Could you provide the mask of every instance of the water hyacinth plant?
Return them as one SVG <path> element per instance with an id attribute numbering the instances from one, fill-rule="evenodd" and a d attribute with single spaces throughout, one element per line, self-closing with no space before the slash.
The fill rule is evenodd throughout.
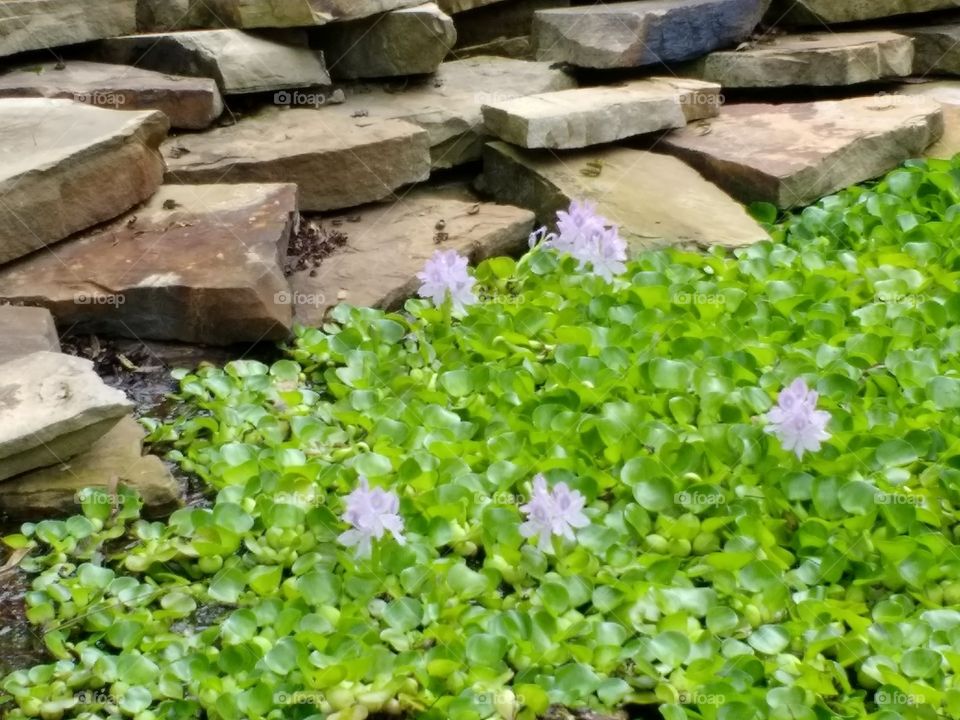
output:
<path id="1" fill-rule="evenodd" d="M 268 366 L 248 359 L 179 375 L 181 414 L 149 425 L 153 442 L 216 491 L 210 507 L 184 507 L 163 523 L 140 519 L 135 497 L 111 507 L 86 499 L 81 517 L 27 525 L 6 543 L 30 551 L 29 616 L 51 652 L 51 663 L 10 674 L 3 682 L 6 717 L 357 720 L 380 712 L 423 720 L 535 720 L 557 705 L 677 720 L 922 720 L 960 717 L 960 296 L 958 292 L 960 162 L 911 163 L 875 185 L 852 188 L 771 226 L 774 240 L 730 253 L 663 249 L 633 257 L 611 283 L 570 252 L 540 245 L 519 261 L 495 257 L 473 270 L 471 292 L 517 300 L 468 304 L 452 322 L 446 298 L 410 300 L 402 314 L 341 306 L 323 328 L 300 329 L 285 358 Z M 358 558 L 361 536 L 339 539 L 352 528 L 370 540 L 370 555 Z"/>

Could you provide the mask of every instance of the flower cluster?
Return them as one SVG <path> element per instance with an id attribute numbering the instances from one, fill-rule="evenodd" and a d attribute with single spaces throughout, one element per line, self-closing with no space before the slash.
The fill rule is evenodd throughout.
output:
<path id="1" fill-rule="evenodd" d="M 534 232 L 530 239 L 531 248 L 538 244 L 572 256 L 578 261 L 581 271 L 589 265 L 594 273 L 608 280 L 624 272 L 627 257 L 626 244 L 620 236 L 618 229 L 597 213 L 596 205 L 588 201 L 573 201 L 568 210 L 557 212 L 557 233 L 548 233 L 545 226 Z"/>
<path id="2" fill-rule="evenodd" d="M 585 499 L 578 491 L 571 491 L 565 483 L 558 483 L 552 491 L 548 489 L 546 481 L 542 474 L 534 478 L 532 495 L 530 502 L 520 508 L 529 518 L 520 527 L 520 534 L 527 538 L 538 537 L 540 551 L 550 552 L 553 535 L 574 539 L 573 529 L 585 527 L 590 523 L 583 511 Z"/>
<path id="3" fill-rule="evenodd" d="M 396 493 L 376 488 L 371 490 L 366 477 L 360 476 L 358 487 L 345 498 L 346 507 L 342 519 L 352 527 L 338 537 L 339 542 L 348 547 L 356 548 L 357 557 L 362 559 L 371 556 L 373 541 L 381 539 L 389 531 L 401 546 L 406 543 L 403 520 L 399 514 L 399 499 Z M 560 482 L 551 492 L 542 474 L 534 477 L 531 501 L 519 509 L 529 518 L 520 527 L 520 534 L 528 538 L 538 537 L 540 550 L 550 552 L 552 536 L 556 535 L 574 540 L 573 529 L 587 526 L 590 522 L 583 512 L 586 500 L 579 492 L 570 490 L 567 484 Z"/>
<path id="4" fill-rule="evenodd" d="M 403 521 L 399 514 L 399 497 L 394 493 L 377 488 L 370 490 L 366 477 L 360 476 L 358 488 L 345 497 L 346 508 L 342 518 L 353 527 L 341 534 L 338 539 L 346 547 L 355 547 L 359 558 L 370 557 L 372 549 L 372 541 L 381 539 L 388 530 L 400 545 L 405 544 Z"/>
<path id="5" fill-rule="evenodd" d="M 764 431 L 776 435 L 785 449 L 794 452 L 800 460 L 806 451 L 816 452 L 820 450 L 822 442 L 828 440 L 831 436 L 826 427 L 832 417 L 828 412 L 816 409 L 819 393 L 810 389 L 802 378 L 797 378 L 792 384 L 781 392 L 778 398 L 778 404 L 767 413 L 765 418 L 769 424 Z"/>
<path id="6" fill-rule="evenodd" d="M 453 250 L 436 252 L 426 263 L 423 271 L 416 275 L 422 284 L 418 291 L 419 297 L 430 298 L 437 307 L 441 306 L 449 295 L 454 315 L 464 315 L 468 306 L 474 304 L 479 300 L 472 290 L 476 280 L 468 273 L 468 259 Z"/>

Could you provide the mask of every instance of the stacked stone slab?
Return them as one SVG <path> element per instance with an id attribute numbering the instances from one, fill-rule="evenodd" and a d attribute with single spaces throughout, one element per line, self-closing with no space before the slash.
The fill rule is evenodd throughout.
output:
<path id="1" fill-rule="evenodd" d="M 453 21 L 434 4 L 427 4 L 395 11 L 379 17 L 339 24 L 319 30 L 314 36 L 315 45 L 323 49 L 333 76 L 340 79 L 371 78 L 416 75 L 434 73 L 455 43 L 457 36 Z"/>
<path id="2" fill-rule="evenodd" d="M 763 200 L 784 208 L 799 207 L 847 186 L 879 176 L 905 160 L 919 155 L 943 134 L 943 113 L 938 103 L 927 99 L 892 95 L 841 100 L 776 105 L 748 104 L 726 106 L 718 117 L 668 134 L 657 148 L 680 157 L 744 202 Z"/>
<path id="3" fill-rule="evenodd" d="M 173 138 L 162 148 L 168 164 L 166 182 L 190 184 L 294 182 L 300 187 L 302 210 L 319 211 L 350 207 L 387 198 L 396 189 L 428 178 L 430 171 L 430 149 L 428 133 L 415 125 L 399 120 L 372 121 L 366 118 L 346 118 L 320 110 L 267 108 L 258 114 L 207 133 Z"/>
<path id="4" fill-rule="evenodd" d="M 910 75 L 913 69 L 914 52 L 912 39 L 903 34 L 881 31 L 827 32 L 778 36 L 740 49 L 713 52 L 695 63 L 690 72 L 698 77 L 732 88 L 756 88 L 794 86 L 845 86 Z"/>
<path id="5" fill-rule="evenodd" d="M 524 151 L 502 142 L 487 144 L 484 156 L 483 188 L 500 201 L 511 201 L 533 210 L 540 224 L 552 224 L 558 210 L 565 209 L 573 199 L 587 199 L 595 202 L 601 215 L 616 223 L 633 253 L 667 245 L 695 247 L 737 247 L 768 239 L 767 234 L 747 213 L 743 207 L 684 163 L 674 158 L 634 149 L 611 147 L 585 150 L 560 156 L 542 151 Z"/>
<path id="6" fill-rule="evenodd" d="M 416 292 L 418 285 L 416 274 L 438 249 L 453 249 L 467 255 L 475 262 L 497 255 L 513 254 L 526 247 L 534 222 L 534 213 L 517 207 L 480 202 L 464 189 L 417 190 L 394 202 L 368 206 L 349 213 L 324 216 L 322 222 L 339 223 L 349 221 L 349 251 L 329 257 L 319 268 L 300 271 L 291 278 L 294 294 L 307 301 L 298 305 L 296 319 L 300 324 L 320 325 L 328 308 L 341 302 L 395 309 Z"/>
<path id="7" fill-rule="evenodd" d="M 0 75 L 0 97 L 40 97 L 72 100 L 94 106 L 119 110 L 159 110 L 165 114 L 174 128 L 203 129 L 210 126 L 223 112 L 223 102 L 216 84 L 212 79 L 165 75 L 136 67 L 80 61 L 64 63 L 51 62 L 28 66 Z"/>
<path id="8" fill-rule="evenodd" d="M 224 94 L 241 94 L 330 84 L 330 80 L 321 53 L 308 49 L 306 33 L 298 30 L 262 35 L 231 29 L 221 29 L 118 37 L 100 42 L 93 51 L 95 57 L 105 62 L 137 67 L 175 75 L 212 78 Z"/>
<path id="9" fill-rule="evenodd" d="M 573 89 L 521 97 L 483 106 L 484 122 L 491 133 L 502 139 L 525 148 L 573 149 L 611 142 L 647 133 L 686 126 L 688 121 L 715 115 L 719 110 L 719 85 L 705 82 L 655 79 L 635 81 L 621 85 Z"/>
<path id="10" fill-rule="evenodd" d="M 288 285 L 283 270 L 290 234 L 297 220 L 297 186 L 290 184 L 264 185 L 214 185 L 162 187 L 147 204 L 109 224 L 58 247 L 55 253 L 39 253 L 0 270 L 0 300 L 44 306 L 54 313 L 60 325 L 77 333 L 213 344 L 225 344 L 285 338 L 293 321 Z"/>
<path id="11" fill-rule="evenodd" d="M 960 4 L 955 0 L 774 0 L 766 19 L 770 22 L 782 25 L 805 25 L 823 28 L 823 24 L 837 24 L 879 19 L 883 18 L 957 8 Z"/>
<path id="12" fill-rule="evenodd" d="M 150 197 L 161 184 L 164 167 L 158 148 L 168 131 L 168 120 L 162 113 L 150 111 L 121 112 L 62 100 L 31 99 L 0 99 L 0 263 L 8 262 L 66 238 L 73 233 L 113 218 Z"/>
<path id="13" fill-rule="evenodd" d="M 481 159 L 483 142 L 489 137 L 481 112 L 482 105 L 500 102 L 527 95 L 573 88 L 577 85 L 572 77 L 547 63 L 482 56 L 443 63 L 434 76 L 409 82 L 399 92 L 388 86 L 357 86 L 349 90 L 346 104 L 324 107 L 322 112 L 348 119 L 358 114 L 369 120 L 390 119 L 404 120 L 422 127 L 428 133 L 432 168 L 442 170 Z"/>
<path id="14" fill-rule="evenodd" d="M 642 0 L 633 2 L 603 3 L 560 9 L 542 10 L 536 13 L 533 31 L 537 59 L 564 62 L 587 68 L 611 68 L 659 65 L 693 59 L 713 50 L 738 44 L 752 33 L 766 8 L 767 0 Z"/>

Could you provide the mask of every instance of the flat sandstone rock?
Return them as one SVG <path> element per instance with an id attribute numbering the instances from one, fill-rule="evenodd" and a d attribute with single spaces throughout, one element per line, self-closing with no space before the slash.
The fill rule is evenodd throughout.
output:
<path id="1" fill-rule="evenodd" d="M 483 187 L 501 201 L 511 201 L 534 211 L 540 224 L 554 224 L 557 210 L 567 208 L 572 200 L 583 199 L 596 201 L 600 213 L 618 226 L 632 253 L 667 245 L 706 247 L 738 247 L 769 239 L 767 233 L 751 218 L 743 207 L 684 163 L 674 158 L 640 150 L 612 147 L 569 153 L 559 157 L 544 151 L 525 151 L 501 142 L 492 142 L 485 147 Z M 580 172 L 600 167 L 600 174 Z"/>
<path id="2" fill-rule="evenodd" d="M 766 19 L 779 25 L 806 25 L 822 28 L 824 24 L 831 24 L 862 21 L 960 7 L 958 0 L 774 0 Z"/>
<path id="3" fill-rule="evenodd" d="M 27 98 L 0 100 L 0 228 L 0 264 L 8 262 L 63 239 L 74 233 L 117 216 L 151 196 L 162 181 L 164 162 L 157 149 L 168 131 L 168 120 L 162 113 L 151 111 L 119 111 L 93 107 L 65 100 Z"/>
<path id="4" fill-rule="evenodd" d="M 234 29 L 214 29 L 183 32 L 149 34 L 114 38 L 97 43 L 92 52 L 96 59 L 110 63 L 134 66 L 173 75 L 212 78 L 224 94 L 242 94 L 331 84 L 322 54 L 307 47 L 307 38 L 305 32 L 294 30 L 269 33 L 249 33 Z"/>
<path id="5" fill-rule="evenodd" d="M 604 3 L 566 8 L 541 10 L 536 13 L 532 30 L 537 60 L 566 62 L 576 66 L 591 68 L 634 67 L 690 60 L 719 48 L 736 45 L 755 31 L 769 0 L 642 0 L 632 2 Z"/>
<path id="6" fill-rule="evenodd" d="M 169 118 L 172 128 L 203 129 L 212 124 L 223 112 L 223 103 L 216 83 L 210 79 L 167 75 L 130 66 L 78 61 L 69 61 L 64 64 L 51 62 L 15 69 L 0 76 L 0 97 L 38 97 L 67 99 L 99 107 L 121 110 L 159 110 Z"/>
<path id="7" fill-rule="evenodd" d="M 912 71 L 914 54 L 912 41 L 906 35 L 880 31 L 840 33 L 824 32 L 797 35 L 785 35 L 740 50 L 715 52 L 696 62 L 691 71 L 698 77 L 732 88 L 751 88 L 797 86 L 844 86 L 909 75 Z"/>
<path id="8" fill-rule="evenodd" d="M 913 70 L 914 74 L 921 76 L 943 74 L 960 75 L 960 23 L 954 22 L 931 26 L 905 28 L 899 31 L 913 38 L 914 42 L 915 57 Z"/>
<path id="9" fill-rule="evenodd" d="M 372 18 L 337 24 L 316 31 L 313 36 L 315 45 L 323 50 L 332 75 L 339 79 L 374 78 L 426 74 L 435 72 L 456 41 L 457 35 L 452 19 L 431 2 L 414 7 L 397 10 Z"/>
<path id="10" fill-rule="evenodd" d="M 283 269 L 290 234 L 297 217 L 297 188 L 293 185 L 222 185 L 163 186 L 145 206 L 107 226 L 61 244 L 55 252 L 38 254 L 0 270 L 0 298 L 48 307 L 62 326 L 70 326 L 74 332 L 216 345 L 286 338 L 293 319 Z"/>
<path id="11" fill-rule="evenodd" d="M 818 102 L 775 105 L 753 104 L 727 105 L 718 117 L 667 134 L 657 149 L 677 155 L 743 202 L 768 201 L 782 208 L 800 207 L 837 190 L 882 175 L 907 159 L 920 155 L 943 134 L 943 113 L 938 103 L 920 98 L 887 95 Z"/>
<path id="12" fill-rule="evenodd" d="M 442 63 L 434 77 L 408 81 L 401 92 L 391 92 L 388 88 L 369 85 L 348 89 L 347 101 L 341 105 L 324 107 L 322 112 L 348 119 L 356 113 L 363 113 L 368 120 L 383 119 L 401 119 L 415 124 L 427 131 L 431 148 L 431 163 L 434 168 L 450 168 L 481 158 L 483 144 L 489 138 L 481 112 L 482 105 L 499 102 L 526 95 L 575 87 L 576 83 L 568 74 L 545 63 L 486 56 Z"/>
<path id="13" fill-rule="evenodd" d="M 701 119 L 719 112 L 720 85 L 693 80 L 638 80 L 619 85 L 572 89 L 528 96 L 494 103 L 482 106 L 485 126 L 495 137 L 525 148 L 571 149 L 606 143 L 642 134 L 685 126 L 690 119 Z"/>
<path id="14" fill-rule="evenodd" d="M 63 462 L 87 449 L 132 410 L 132 405 L 123 392 L 106 386 L 95 372 L 91 361 L 64 354 L 42 351 L 21 357 L 0 365 L 0 480 L 38 468 Z"/>
<path id="15" fill-rule="evenodd" d="M 320 325 L 328 308 L 339 303 L 395 309 L 415 293 L 419 285 L 416 275 L 438 249 L 454 249 L 469 256 L 474 263 L 493 256 L 513 253 L 526 247 L 534 220 L 532 212 L 511 206 L 475 202 L 473 198 L 452 197 L 435 190 L 417 190 L 397 202 L 358 209 L 351 223 L 343 225 L 349 238 L 346 247 L 324 260 L 313 276 L 309 270 L 298 272 L 290 279 L 297 300 L 296 321 L 308 325 Z"/>
<path id="16" fill-rule="evenodd" d="M 51 48 L 132 33 L 137 29 L 136 21 L 138 0 L 21 0 L 3 0 L 0 4 L 0 57 L 31 50 Z"/>
<path id="17" fill-rule="evenodd" d="M 173 138 L 162 148 L 168 164 L 167 182 L 184 184 L 289 182 L 299 184 L 301 209 L 308 211 L 320 211 L 350 207 L 387 198 L 397 187 L 427 179 L 430 171 L 430 148 L 427 132 L 404 121 L 345 116 L 327 110 L 268 108 L 258 114 L 241 120 L 237 124 L 204 133 Z"/>
<path id="18" fill-rule="evenodd" d="M 0 305 L 0 363 L 4 363 L 19 357 L 39 351 L 60 352 L 60 347 L 58 333 L 51 313 L 44 308 L 7 305 Z"/>
<path id="19" fill-rule="evenodd" d="M 929 99 L 940 104 L 943 110 L 944 118 L 944 132 L 941 138 L 925 150 L 924 157 L 948 159 L 960 152 L 960 80 L 939 80 L 930 82 L 902 84 L 896 88 L 896 93 L 911 97 L 917 97 Z"/>
<path id="20" fill-rule="evenodd" d="M 397 9 L 421 4 L 423 0 L 295 0 L 200 0 L 199 4 L 211 11 L 214 16 L 230 27 L 253 28 L 307 27 L 340 21 L 362 18 Z M 154 0 L 158 2 L 169 2 L 169 0 Z"/>
<path id="21" fill-rule="evenodd" d="M 80 511 L 80 490 L 93 489 L 89 500 L 113 505 L 117 502 L 107 485 L 114 479 L 138 492 L 145 504 L 145 516 L 169 513 L 179 505 L 182 490 L 160 457 L 142 454 L 142 443 L 146 432 L 132 417 L 124 417 L 88 449 L 63 463 L 32 471 L 0 483 L 0 514 L 17 521 L 32 521 L 74 514 Z"/>

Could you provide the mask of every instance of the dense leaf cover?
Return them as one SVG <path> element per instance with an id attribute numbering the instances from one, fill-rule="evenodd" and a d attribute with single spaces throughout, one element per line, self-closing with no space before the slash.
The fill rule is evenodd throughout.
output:
<path id="1" fill-rule="evenodd" d="M 574 259 L 540 247 L 518 261 L 497 257 L 476 268 L 478 302 L 459 318 L 425 300 L 411 300 L 402 314 L 339 306 L 325 328 L 300 330 L 287 358 L 269 366 L 249 360 L 181 375 L 182 416 L 151 426 L 153 439 L 218 491 L 213 507 L 180 509 L 166 523 L 140 520 L 132 496 L 115 508 L 103 493 L 89 492 L 82 517 L 29 525 L 7 543 L 34 549 L 26 564 L 37 576 L 27 604 L 58 662 L 8 675 L 9 718 L 363 718 L 370 712 L 403 713 L 426 720 L 534 719 L 552 703 L 573 706 L 657 705 L 666 720 L 922 719 L 960 716 L 960 525 L 960 293 L 960 161 L 913 162 L 878 183 L 838 193 L 771 228 L 775 240 L 729 254 L 663 249 L 636 257 L 613 283 L 580 270 Z M 799 377 L 818 393 L 831 433 L 821 450 L 798 458 L 763 428 L 778 394 Z M 386 533 L 364 559 L 342 544 L 344 500 L 361 478 L 398 496 L 404 543 Z M 519 532 L 537 474 L 584 497 L 589 524 L 544 546 Z M 773 223 L 772 207 L 756 212 Z"/>

